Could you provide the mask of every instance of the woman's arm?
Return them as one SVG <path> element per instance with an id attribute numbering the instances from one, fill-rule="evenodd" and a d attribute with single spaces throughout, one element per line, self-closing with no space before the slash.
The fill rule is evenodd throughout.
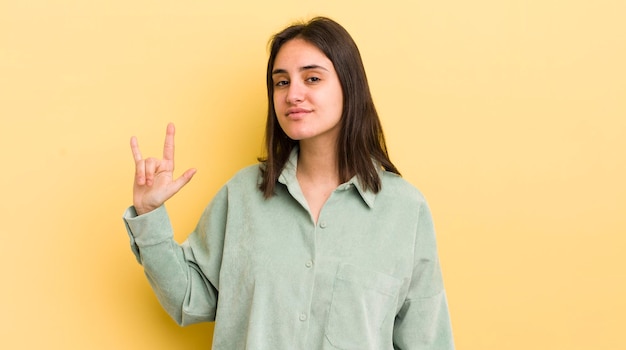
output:
<path id="1" fill-rule="evenodd" d="M 396 318 L 394 328 L 394 348 L 404 350 L 454 350 L 454 345 L 448 308 L 438 256 L 433 223 L 430 211 L 425 201 L 419 208 L 413 272 L 407 296 L 401 309 Z"/>

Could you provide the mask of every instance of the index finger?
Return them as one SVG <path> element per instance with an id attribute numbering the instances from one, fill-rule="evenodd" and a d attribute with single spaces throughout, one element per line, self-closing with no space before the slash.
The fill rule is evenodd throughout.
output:
<path id="1" fill-rule="evenodd" d="M 167 126 L 164 146 L 163 153 L 163 159 L 165 160 L 169 160 L 173 161 L 174 159 L 174 145 L 175 127 L 173 123 L 169 123 Z"/>
<path id="2" fill-rule="evenodd" d="M 137 138 L 134 136 L 132 136 L 130 141 L 131 149 L 135 162 L 142 160 L 142 156 L 140 151 L 139 148 Z"/>

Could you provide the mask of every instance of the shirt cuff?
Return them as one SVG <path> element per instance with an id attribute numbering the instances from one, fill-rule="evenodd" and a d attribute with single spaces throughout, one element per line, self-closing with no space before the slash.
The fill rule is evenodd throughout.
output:
<path id="1" fill-rule="evenodd" d="M 173 234 L 169 217 L 164 205 L 158 208 L 142 215 L 138 215 L 133 205 L 127 208 L 123 215 L 123 219 L 129 236 L 131 249 L 135 255 L 139 263 L 141 263 L 140 248 L 148 246 L 155 245 L 173 238 Z"/>

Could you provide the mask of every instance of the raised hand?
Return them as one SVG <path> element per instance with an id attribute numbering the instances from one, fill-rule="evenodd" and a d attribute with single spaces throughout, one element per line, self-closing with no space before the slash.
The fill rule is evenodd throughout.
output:
<path id="1" fill-rule="evenodd" d="M 174 166 L 174 144 L 175 128 L 173 123 L 167 125 L 165 141 L 163 151 L 163 159 L 149 158 L 143 160 L 136 137 L 132 137 L 130 142 L 131 148 L 135 162 L 135 176 L 133 190 L 133 204 L 138 215 L 144 214 L 157 208 L 179 191 L 184 186 L 188 183 L 196 172 L 196 169 L 189 169 L 183 173 L 180 177 L 175 180 L 173 176 Z"/>

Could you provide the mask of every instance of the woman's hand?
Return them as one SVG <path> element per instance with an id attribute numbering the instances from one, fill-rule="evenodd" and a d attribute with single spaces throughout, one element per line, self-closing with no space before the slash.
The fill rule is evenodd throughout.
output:
<path id="1" fill-rule="evenodd" d="M 184 186 L 188 183 L 196 172 L 196 169 L 189 169 L 183 173 L 180 177 L 174 180 L 173 176 L 174 166 L 174 141 L 175 129 L 174 124 L 170 123 L 167 127 L 162 159 L 151 158 L 143 159 L 138 144 L 136 137 L 132 137 L 130 142 L 131 148 L 135 162 L 135 176 L 133 190 L 133 204 L 138 215 L 144 214 L 157 208 L 179 191 Z"/>

